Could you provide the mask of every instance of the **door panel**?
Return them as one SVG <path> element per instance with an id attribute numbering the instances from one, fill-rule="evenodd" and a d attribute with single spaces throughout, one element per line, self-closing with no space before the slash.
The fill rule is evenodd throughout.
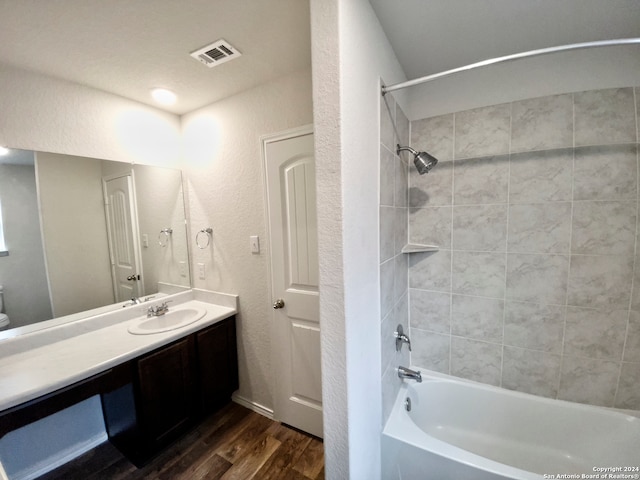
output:
<path id="1" fill-rule="evenodd" d="M 270 232 L 272 285 L 273 300 L 282 299 L 285 306 L 274 311 L 273 330 L 274 367 L 276 372 L 275 417 L 283 422 L 318 436 L 322 436 L 322 393 L 321 389 L 317 227 L 315 175 L 315 166 L 313 148 L 313 134 L 307 133 L 276 140 L 266 140 L 264 145 Z"/>

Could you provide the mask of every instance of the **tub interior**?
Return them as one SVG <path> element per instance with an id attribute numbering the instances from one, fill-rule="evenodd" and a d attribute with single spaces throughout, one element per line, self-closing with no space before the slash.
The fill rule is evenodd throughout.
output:
<path id="1" fill-rule="evenodd" d="M 612 465 L 631 466 L 640 463 L 640 419 L 603 409 L 529 395 L 481 385 L 427 378 L 423 383 L 410 386 L 406 391 L 412 402 L 411 419 L 423 432 L 440 441 L 502 464 L 537 473 L 593 473 L 593 467 Z"/>

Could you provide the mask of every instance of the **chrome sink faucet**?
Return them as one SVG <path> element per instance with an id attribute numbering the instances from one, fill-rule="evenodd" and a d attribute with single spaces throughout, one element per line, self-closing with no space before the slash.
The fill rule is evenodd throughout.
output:
<path id="1" fill-rule="evenodd" d="M 147 317 L 161 316 L 165 314 L 169 311 L 168 305 L 167 304 L 171 301 L 166 301 L 168 302 L 163 302 L 162 304 L 149 307 L 147 311 Z"/>
<path id="2" fill-rule="evenodd" d="M 411 379 L 416 381 L 420 384 L 422 381 L 421 372 L 413 370 L 402 366 L 397 367 L 398 377 L 402 379 Z"/>

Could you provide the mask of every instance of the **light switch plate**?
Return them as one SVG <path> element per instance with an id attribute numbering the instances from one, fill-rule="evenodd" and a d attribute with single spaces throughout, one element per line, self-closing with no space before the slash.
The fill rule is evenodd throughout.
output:
<path id="1" fill-rule="evenodd" d="M 259 236 L 250 236 L 250 243 L 251 253 L 255 254 L 260 253 L 260 249 Z"/>

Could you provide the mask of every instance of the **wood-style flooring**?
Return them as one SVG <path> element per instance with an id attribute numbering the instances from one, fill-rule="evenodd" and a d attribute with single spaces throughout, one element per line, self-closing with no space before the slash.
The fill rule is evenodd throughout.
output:
<path id="1" fill-rule="evenodd" d="M 211 416 L 164 451 L 143 468 L 138 469 L 108 442 L 104 443 L 72 461 L 40 477 L 39 480 L 190 480 L 202 479 L 245 480 L 324 480 L 324 458 L 322 441 L 264 417 L 232 402 L 216 414 Z"/>

